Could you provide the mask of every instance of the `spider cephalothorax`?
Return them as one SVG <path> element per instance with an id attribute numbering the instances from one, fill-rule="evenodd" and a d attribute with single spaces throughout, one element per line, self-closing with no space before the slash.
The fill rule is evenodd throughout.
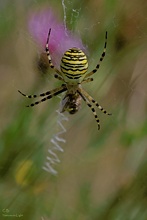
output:
<path id="1" fill-rule="evenodd" d="M 27 107 L 31 106 L 31 107 L 52 98 L 52 97 L 62 93 L 62 92 L 66 92 L 66 93 L 61 103 L 61 112 L 67 111 L 71 114 L 75 114 L 79 109 L 81 104 L 81 99 L 83 99 L 87 105 L 92 111 L 98 125 L 98 129 L 100 129 L 100 125 L 98 117 L 92 103 L 96 105 L 102 112 L 108 115 L 112 115 L 108 113 L 98 104 L 98 102 L 93 99 L 82 87 L 81 84 L 86 83 L 93 81 L 93 78 L 89 77 L 92 75 L 98 70 L 103 59 L 105 55 L 107 42 L 107 32 L 106 32 L 104 49 L 99 61 L 95 69 L 88 73 L 87 74 L 88 64 L 87 57 L 81 49 L 75 47 L 71 48 L 65 52 L 61 60 L 60 68 L 61 70 L 56 69 L 52 63 L 52 62 L 49 50 L 49 39 L 51 31 L 51 29 L 49 29 L 46 45 L 46 52 L 48 59 L 50 67 L 55 70 L 56 74 L 54 76 L 58 79 L 62 81 L 63 83 L 60 87 L 46 92 L 39 95 L 26 95 L 23 93 L 19 91 L 22 95 L 28 98 L 45 97 L 38 101 L 37 101 L 27 106 Z"/>

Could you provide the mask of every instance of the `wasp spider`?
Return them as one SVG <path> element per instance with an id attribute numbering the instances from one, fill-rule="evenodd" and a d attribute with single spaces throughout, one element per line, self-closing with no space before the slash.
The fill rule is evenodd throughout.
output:
<path id="1" fill-rule="evenodd" d="M 71 114 L 75 114 L 79 109 L 81 104 L 81 99 L 85 100 L 84 101 L 91 110 L 92 111 L 98 126 L 98 130 L 100 127 L 99 119 L 95 110 L 92 104 L 92 103 L 101 110 L 104 114 L 111 115 L 99 105 L 97 101 L 96 101 L 82 88 L 81 84 L 86 83 L 93 81 L 92 75 L 99 69 L 100 65 L 100 64 L 103 60 L 105 56 L 107 41 L 107 33 L 106 31 L 104 49 L 99 61 L 95 69 L 88 73 L 87 74 L 88 64 L 87 57 L 81 49 L 74 47 L 66 51 L 61 60 L 61 62 L 60 66 L 61 70 L 56 69 L 53 64 L 51 58 L 49 50 L 49 41 L 51 30 L 50 28 L 49 30 L 46 45 L 46 52 L 50 67 L 57 73 L 53 76 L 59 80 L 63 81 L 63 84 L 58 88 L 46 92 L 39 95 L 26 95 L 20 91 L 18 92 L 20 93 L 24 96 L 28 98 L 44 97 L 44 98 L 29 105 L 26 107 L 32 107 L 53 97 L 63 92 L 66 92 L 61 104 L 62 104 L 62 107 L 61 112 L 67 111 Z"/>

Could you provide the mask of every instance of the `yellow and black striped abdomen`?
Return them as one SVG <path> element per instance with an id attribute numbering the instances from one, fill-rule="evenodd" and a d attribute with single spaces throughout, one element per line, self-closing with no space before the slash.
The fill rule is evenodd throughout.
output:
<path id="1" fill-rule="evenodd" d="M 64 79 L 65 77 L 71 80 L 76 80 L 76 81 L 82 77 L 84 77 L 84 76 L 87 71 L 88 67 L 88 63 L 87 58 L 83 51 L 80 49 L 76 48 L 72 48 L 67 51 L 66 51 L 61 60 L 61 64 L 60 67 L 63 74 Z"/>

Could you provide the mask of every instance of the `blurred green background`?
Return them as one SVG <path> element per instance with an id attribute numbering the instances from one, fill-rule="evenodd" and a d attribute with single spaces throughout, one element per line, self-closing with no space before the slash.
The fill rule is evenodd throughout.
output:
<path id="1" fill-rule="evenodd" d="M 90 1 L 86 0 L 64 1 L 54 0 L 16 1 L 4 1 L 0 3 L 0 137 L 0 219 L 7 219 L 12 215 L 22 215 L 19 219 L 30 220 L 37 219 L 72 220 L 147 220 L 147 111 L 147 19 L 146 15 L 147 9 L 147 0 L 120 1 L 112 0 L 96 0 Z M 44 75 L 37 67 L 37 60 L 39 56 L 39 47 L 28 31 L 27 24 L 29 14 L 35 10 L 48 7 L 58 14 L 61 22 L 65 19 L 68 28 L 79 34 L 88 51 L 89 70 L 93 69 L 96 65 L 103 50 L 105 32 L 108 31 L 108 40 L 106 56 L 99 70 L 94 76 L 94 82 L 82 86 L 108 111 L 112 113 L 110 117 L 103 114 L 96 108 L 101 124 L 101 131 L 97 130 L 96 122 L 89 108 L 82 102 L 82 109 L 75 115 L 71 116 L 65 113 L 69 120 L 62 122 L 67 131 L 61 137 L 65 139 L 67 143 L 60 143 L 64 152 L 55 151 L 60 161 L 52 166 L 59 173 L 55 176 L 42 169 L 50 155 L 48 151 L 53 145 L 49 142 L 60 129 L 57 122 L 59 117 L 56 111 L 59 107 L 60 100 L 58 97 L 41 104 L 32 109 L 24 107 L 30 102 L 18 93 L 18 89 L 28 94 L 37 94 L 54 88 L 62 84 L 54 79 L 49 69 Z"/>

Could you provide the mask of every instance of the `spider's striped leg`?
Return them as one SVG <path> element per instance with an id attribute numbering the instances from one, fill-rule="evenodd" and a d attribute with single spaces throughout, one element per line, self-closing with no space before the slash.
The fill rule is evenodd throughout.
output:
<path id="1" fill-rule="evenodd" d="M 50 91 L 49 95 L 48 95 L 42 99 L 31 104 L 25 107 L 32 107 L 39 104 L 40 103 L 52 98 L 54 96 L 56 96 L 61 93 L 67 90 L 66 86 L 64 85 L 63 85 L 60 87 Z"/>
<path id="2" fill-rule="evenodd" d="M 86 103 L 88 107 L 92 110 L 94 116 L 98 126 L 98 131 L 100 128 L 100 126 L 99 119 L 95 110 L 88 100 L 86 99 L 84 95 L 83 95 L 81 90 L 79 88 L 77 91 L 82 98 Z"/>
<path id="3" fill-rule="evenodd" d="M 38 95 L 27 95 L 23 93 L 19 90 L 18 91 L 19 93 L 24 96 L 31 99 L 32 98 L 42 97 L 52 94 L 52 91 L 48 91 L 44 93 L 42 93 Z M 63 83 L 62 87 L 64 85 Z"/>
<path id="4" fill-rule="evenodd" d="M 46 47 L 45 48 L 48 59 L 50 67 L 56 71 L 59 75 L 62 75 L 60 71 L 55 68 L 52 62 L 49 50 L 49 41 L 51 30 L 51 29 L 50 27 L 48 34 L 46 45 Z"/>
<path id="5" fill-rule="evenodd" d="M 104 109 L 102 109 L 104 108 L 100 106 L 97 101 L 96 101 L 82 88 L 80 88 L 80 89 L 82 93 L 86 98 L 97 106 L 103 113 L 108 115 L 112 115 L 113 114 L 109 113 Z"/>
<path id="6" fill-rule="evenodd" d="M 103 60 L 105 56 L 107 43 L 107 31 L 105 37 L 105 42 L 103 52 L 101 55 L 99 62 L 94 70 L 93 69 L 90 73 L 86 74 L 85 78 L 86 78 L 92 75 L 96 72 L 97 72 L 98 68 L 99 70 L 100 64 Z"/>
<path id="7" fill-rule="evenodd" d="M 93 81 L 93 78 L 86 78 L 88 79 L 83 79 L 83 82 L 82 80 L 81 84 L 91 82 Z"/>
<path id="8" fill-rule="evenodd" d="M 57 74 L 54 74 L 54 77 L 59 80 L 64 81 L 62 77 Z"/>

